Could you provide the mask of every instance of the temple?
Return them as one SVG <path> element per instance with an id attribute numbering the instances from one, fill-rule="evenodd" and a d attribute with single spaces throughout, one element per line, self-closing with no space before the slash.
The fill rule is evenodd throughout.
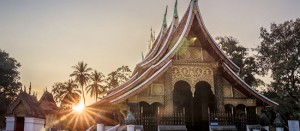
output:
<path id="1" fill-rule="evenodd" d="M 113 119 L 118 123 L 124 124 L 126 117 L 126 113 L 132 112 L 136 120 L 134 124 L 143 125 L 144 130 L 157 130 L 158 127 L 164 125 L 180 125 L 184 126 L 189 130 L 196 130 L 209 131 L 209 125 L 214 122 L 220 125 L 235 125 L 240 130 L 244 130 L 245 124 L 257 124 L 257 116 L 263 108 L 267 106 L 274 107 L 278 105 L 277 103 L 260 94 L 241 79 L 237 74 L 239 67 L 226 56 L 216 43 L 207 30 L 201 16 L 197 0 L 191 0 L 189 5 L 185 13 L 180 20 L 177 10 L 177 0 L 174 9 L 173 18 L 171 23 L 168 27 L 166 20 L 167 11 L 166 11 L 160 32 L 151 45 L 150 50 L 141 62 L 137 64 L 130 79 L 126 82 L 119 86 L 109 90 L 107 96 L 89 107 L 104 108 L 108 106 L 118 113 L 124 116 Z"/>
<path id="2" fill-rule="evenodd" d="M 24 92 L 22 89 L 16 99 L 10 104 L 6 113 L 6 131 L 32 131 L 51 130 L 60 129 L 59 125 L 60 126 L 58 122 L 59 118 L 59 109 L 56 104 L 51 93 L 46 90 L 43 94 L 39 101 L 38 99 L 37 101 L 37 94 L 35 93 L 31 94 L 31 87 L 30 85 L 29 92 L 26 92 L 26 88 L 24 88 Z"/>

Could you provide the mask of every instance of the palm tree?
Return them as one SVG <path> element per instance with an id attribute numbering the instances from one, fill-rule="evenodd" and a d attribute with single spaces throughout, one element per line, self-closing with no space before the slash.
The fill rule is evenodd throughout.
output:
<path id="1" fill-rule="evenodd" d="M 54 96 L 55 101 L 57 102 L 61 102 L 61 107 L 67 109 L 65 108 L 70 108 L 72 104 L 76 104 L 79 103 L 81 91 L 78 88 L 77 90 L 78 86 L 73 80 L 68 80 L 68 81 L 63 83 L 59 82 L 54 84 L 53 87 L 52 92 Z"/>
<path id="2" fill-rule="evenodd" d="M 81 91 L 78 89 L 78 85 L 76 84 L 74 80 L 70 79 L 72 80 L 69 80 L 63 84 L 62 93 L 65 94 L 62 100 L 62 105 L 66 105 L 71 107 L 73 103 L 74 104 L 78 104 L 79 103 Z"/>
<path id="3" fill-rule="evenodd" d="M 89 71 L 93 70 L 92 69 L 87 67 L 87 64 L 82 61 L 83 62 L 78 62 L 78 64 L 74 66 L 71 67 L 74 69 L 75 69 L 72 74 L 69 75 L 72 77 L 74 76 L 75 77 L 75 81 L 79 83 L 81 87 L 82 91 L 82 92 L 84 103 L 85 106 L 85 97 L 84 93 L 85 94 L 83 86 L 87 85 L 87 84 L 89 80 L 89 75 L 90 77 Z"/>
<path id="4" fill-rule="evenodd" d="M 98 95 L 105 92 L 105 88 L 104 90 L 105 87 L 102 85 L 100 84 L 103 83 L 105 81 L 104 77 L 105 77 L 101 72 L 97 72 L 96 69 L 93 73 L 92 71 L 90 78 L 92 82 L 92 84 L 88 85 L 86 89 L 87 89 L 87 93 L 91 92 L 90 93 L 91 98 L 92 97 L 95 96 L 95 100 L 97 101 L 98 97 Z"/>

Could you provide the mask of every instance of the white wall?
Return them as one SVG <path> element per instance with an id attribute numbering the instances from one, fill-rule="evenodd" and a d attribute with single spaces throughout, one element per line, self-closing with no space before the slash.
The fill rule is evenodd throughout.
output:
<path id="1" fill-rule="evenodd" d="M 13 117 L 6 117 L 6 129 L 4 130 L 9 131 L 14 131 L 15 118 Z"/>
<path id="2" fill-rule="evenodd" d="M 44 131 L 45 129 L 44 127 L 45 121 L 44 119 L 29 117 L 25 117 L 24 126 L 24 131 Z M 13 117 L 6 117 L 6 131 L 14 131 L 15 125 L 15 118 Z"/>
<path id="3" fill-rule="evenodd" d="M 46 130 L 44 128 L 45 121 L 44 119 L 29 117 L 25 117 L 24 131 L 42 131 Z"/>

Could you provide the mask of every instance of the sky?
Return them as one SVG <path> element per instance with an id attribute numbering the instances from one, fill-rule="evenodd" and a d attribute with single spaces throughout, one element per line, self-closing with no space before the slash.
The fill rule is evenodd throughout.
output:
<path id="1" fill-rule="evenodd" d="M 28 87 L 31 81 L 33 90 L 38 92 L 38 97 L 40 97 L 45 89 L 51 90 L 53 84 L 57 82 L 64 82 L 71 78 L 69 76 L 73 71 L 72 67 L 80 61 L 86 62 L 88 66 L 107 75 L 110 72 L 123 65 L 127 65 L 133 70 L 136 64 L 142 60 L 141 52 L 147 53 L 148 49 L 148 42 L 151 28 L 158 33 L 161 26 L 165 8 L 168 4 L 168 25 L 171 21 L 175 0 L 94 0 L 84 1 L 74 0 L 70 1 L 54 0 L 31 1 L 19 0 L 0 0 L 0 49 L 6 51 L 22 65 L 19 70 L 21 79 L 20 82 Z M 269 28 L 271 23 L 281 23 L 288 20 L 294 20 L 300 17 L 300 0 L 205 0 L 199 0 L 200 9 L 205 25 L 212 37 L 223 36 L 232 36 L 239 40 L 242 45 L 249 48 L 253 48 L 260 44 L 259 33 L 261 27 Z M 178 0 L 178 5 L 179 17 L 181 18 L 186 10 L 190 0 Z M 89 98 L 87 104 L 95 102 Z"/>

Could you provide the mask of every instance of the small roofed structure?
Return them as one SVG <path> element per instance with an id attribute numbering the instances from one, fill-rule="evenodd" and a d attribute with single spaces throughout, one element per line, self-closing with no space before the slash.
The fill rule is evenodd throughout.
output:
<path id="1" fill-rule="evenodd" d="M 36 93 L 30 94 L 30 90 L 28 94 L 24 88 L 24 92 L 22 89 L 20 92 L 18 96 L 15 101 L 14 101 L 10 104 L 6 113 L 6 131 L 22 130 L 29 131 L 38 131 L 50 128 L 56 125 L 57 124 L 53 123 L 56 119 L 58 114 L 59 109 L 56 105 L 54 100 L 52 94 L 47 91 L 46 90 L 39 101 L 37 99 Z"/>
<path id="2" fill-rule="evenodd" d="M 52 113 L 56 113 L 59 108 L 57 106 L 55 102 L 52 94 L 46 90 L 43 94 L 39 101 L 39 107 L 47 114 Z"/>
<path id="3" fill-rule="evenodd" d="M 43 112 L 45 116 L 46 122 L 46 126 L 44 127 L 48 130 L 49 129 L 56 129 L 60 128 L 60 126 L 58 122 L 59 120 L 59 109 L 55 102 L 52 94 L 46 90 L 43 94 L 39 101 L 39 107 Z"/>

